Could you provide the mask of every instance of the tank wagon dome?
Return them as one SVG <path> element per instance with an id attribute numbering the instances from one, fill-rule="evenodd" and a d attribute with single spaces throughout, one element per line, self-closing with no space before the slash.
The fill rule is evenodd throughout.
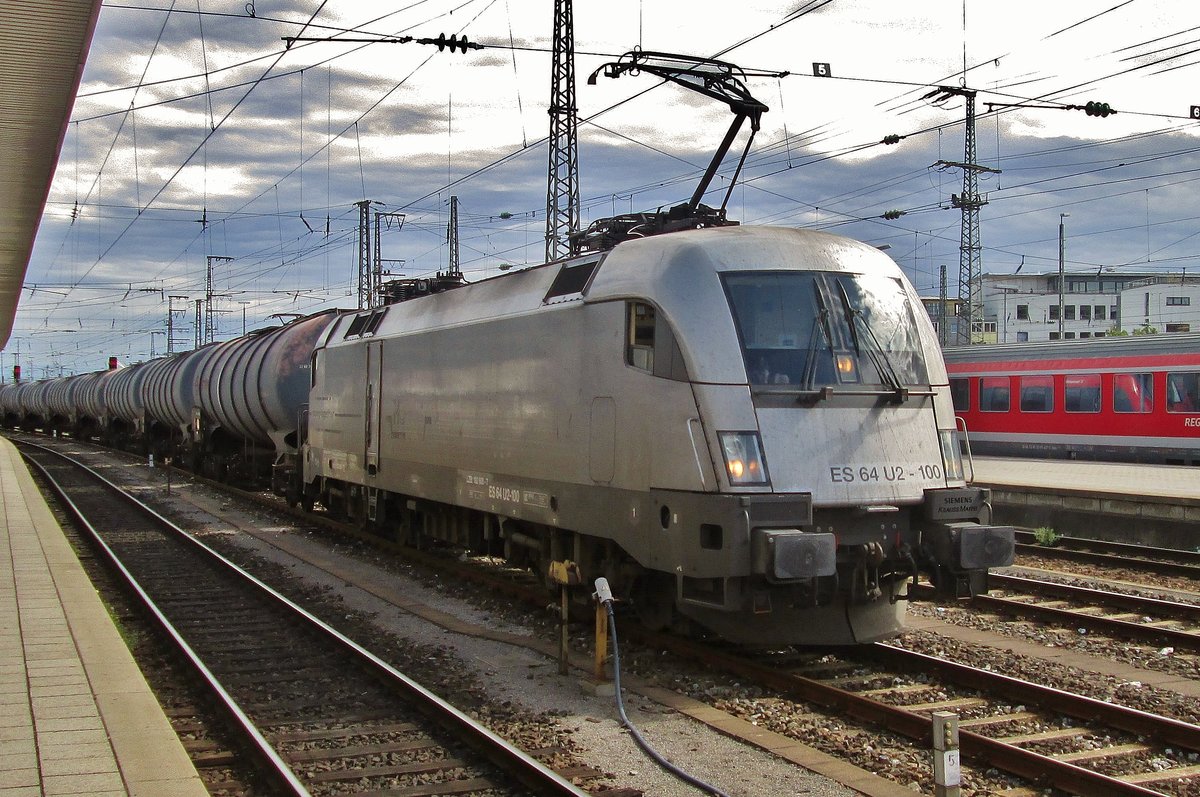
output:
<path id="1" fill-rule="evenodd" d="M 244 439 L 274 445 L 279 452 L 295 445 L 294 437 L 301 408 L 308 403 L 312 352 L 319 337 L 338 316 L 338 311 L 331 310 L 296 320 L 283 326 L 269 328 L 217 345 L 199 366 L 196 398 L 202 411 L 231 433 Z"/>

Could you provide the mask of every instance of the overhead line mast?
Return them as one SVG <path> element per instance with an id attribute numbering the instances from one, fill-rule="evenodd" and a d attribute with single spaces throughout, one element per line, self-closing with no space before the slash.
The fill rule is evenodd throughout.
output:
<path id="1" fill-rule="evenodd" d="M 951 206 L 962 210 L 960 242 L 959 291 L 959 315 L 955 341 L 959 346 L 982 342 L 984 313 L 982 290 L 982 272 L 979 209 L 989 202 L 978 194 L 978 174 L 984 172 L 999 174 L 1000 170 L 976 164 L 976 118 L 975 103 L 977 91 L 962 87 L 942 86 L 926 94 L 924 99 L 932 99 L 936 102 L 955 95 L 964 97 L 966 106 L 964 162 L 938 161 L 938 165 L 963 169 L 963 186 L 961 195 L 951 194 Z"/>
<path id="2" fill-rule="evenodd" d="M 548 111 L 550 118 L 548 180 L 546 208 L 545 257 L 547 262 L 567 257 L 571 254 L 570 234 L 579 229 L 580 209 L 577 145 L 577 115 L 574 61 L 573 20 L 572 0 L 555 0 L 552 54 L 552 79 L 550 105 Z"/>

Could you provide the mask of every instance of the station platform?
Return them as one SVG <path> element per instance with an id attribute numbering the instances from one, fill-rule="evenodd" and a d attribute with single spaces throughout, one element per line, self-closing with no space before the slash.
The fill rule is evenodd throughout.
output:
<path id="1" fill-rule="evenodd" d="M 974 485 L 991 488 L 995 522 L 1033 528 L 1046 527 L 1064 535 L 1188 550 L 1200 549 L 1200 467 L 1062 460 L 989 457 L 974 456 Z"/>
<path id="2" fill-rule="evenodd" d="M 208 793 L 16 449 L 8 439 L 0 438 L 0 633 L 0 797 L 32 795 L 179 795 L 202 797 Z"/>
<path id="3" fill-rule="evenodd" d="M 1200 468 L 1193 466 L 1178 466 L 1068 460 L 991 457 L 973 456 L 975 482 L 981 486 L 1038 488 L 1059 491 L 1102 493 L 1115 495 L 1171 499 L 1200 502 Z"/>

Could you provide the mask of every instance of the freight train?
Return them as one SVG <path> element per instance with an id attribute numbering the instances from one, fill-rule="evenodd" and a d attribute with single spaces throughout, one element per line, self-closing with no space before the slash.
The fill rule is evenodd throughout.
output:
<path id="1" fill-rule="evenodd" d="M 395 303 L 356 312 L 329 312 L 140 365 L 0 389 L 4 424 L 137 445 L 227 480 L 269 479 L 274 491 L 411 544 L 440 540 L 505 557 L 544 575 L 567 562 L 585 585 L 602 575 L 652 625 L 696 629 L 745 644 L 849 644 L 879 640 L 900 632 L 911 582 L 924 576 L 943 593 L 963 597 L 986 589 L 987 570 L 1013 561 L 1013 530 L 992 524 L 988 492 L 967 484 L 947 376 L 931 324 L 899 266 L 872 246 L 815 231 L 717 226 L 628 239 L 605 249 L 467 284 L 453 279 L 408 284 Z"/>
<path id="2" fill-rule="evenodd" d="M 951 348 L 944 351 L 956 413 L 963 419 L 973 451 L 984 454 L 1188 465 L 1200 465 L 1200 333 L 1175 333 L 1139 336 Z"/>

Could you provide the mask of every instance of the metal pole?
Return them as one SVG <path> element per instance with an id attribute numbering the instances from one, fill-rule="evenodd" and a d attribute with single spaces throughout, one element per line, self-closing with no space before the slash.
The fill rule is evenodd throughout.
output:
<path id="1" fill-rule="evenodd" d="M 1065 280 L 1065 226 L 1064 219 L 1071 214 L 1065 213 L 1060 213 L 1059 236 L 1059 281 L 1058 312 L 1058 340 L 1064 339 L 1064 302 Z"/>

